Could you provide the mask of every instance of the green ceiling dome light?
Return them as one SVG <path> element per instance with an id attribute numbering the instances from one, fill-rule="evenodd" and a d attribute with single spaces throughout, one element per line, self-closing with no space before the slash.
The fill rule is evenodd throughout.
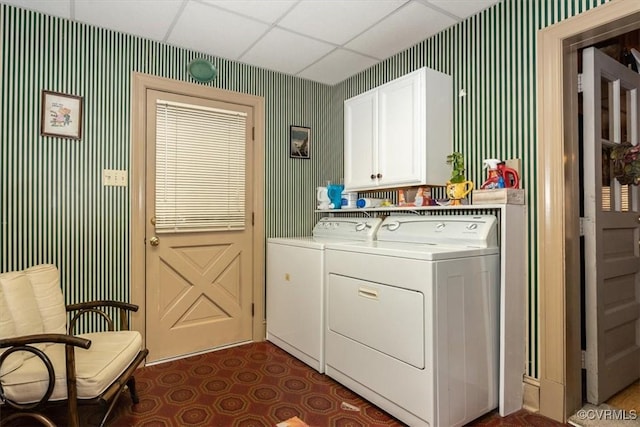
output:
<path id="1" fill-rule="evenodd" d="M 188 67 L 188 71 L 192 78 L 199 82 L 203 83 L 207 83 L 215 79 L 217 75 L 217 71 L 214 65 L 209 61 L 205 59 L 199 58 L 201 59 L 196 59 L 190 62 Z"/>

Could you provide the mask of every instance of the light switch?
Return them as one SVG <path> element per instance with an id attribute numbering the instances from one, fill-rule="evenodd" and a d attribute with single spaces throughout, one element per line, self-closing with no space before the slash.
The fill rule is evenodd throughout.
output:
<path id="1" fill-rule="evenodd" d="M 103 186 L 127 186 L 128 179 L 127 170 L 119 170 L 103 169 Z"/>

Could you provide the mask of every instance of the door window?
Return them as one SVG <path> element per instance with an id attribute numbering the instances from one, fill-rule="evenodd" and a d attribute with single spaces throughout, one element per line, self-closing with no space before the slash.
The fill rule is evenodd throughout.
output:
<path id="1" fill-rule="evenodd" d="M 245 226 L 245 161 L 246 113 L 217 109 L 162 100 L 157 100 L 156 156 L 156 197 L 155 228 L 158 233 L 193 232 L 209 230 L 243 230 Z"/>

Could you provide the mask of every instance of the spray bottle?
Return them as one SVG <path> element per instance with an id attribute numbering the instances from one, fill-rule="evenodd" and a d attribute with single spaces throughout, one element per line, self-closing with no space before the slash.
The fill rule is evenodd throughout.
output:
<path id="1" fill-rule="evenodd" d="M 502 161 L 498 159 L 485 159 L 483 162 L 485 168 L 488 168 L 488 176 L 484 183 L 482 184 L 481 189 L 491 189 L 504 188 L 505 186 L 504 178 L 501 174 L 498 166 Z"/>

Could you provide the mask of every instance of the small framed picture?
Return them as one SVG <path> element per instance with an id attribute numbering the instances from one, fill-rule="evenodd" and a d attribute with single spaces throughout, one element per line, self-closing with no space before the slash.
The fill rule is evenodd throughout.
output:
<path id="1" fill-rule="evenodd" d="M 42 95 L 41 128 L 41 135 L 46 136 L 52 136 L 69 138 L 74 139 L 81 139 L 82 129 L 83 97 L 77 96 L 43 90 Z"/>
<path id="2" fill-rule="evenodd" d="M 306 159 L 310 159 L 310 143 L 311 145 L 310 133 L 311 129 L 307 127 L 295 126 L 291 125 L 290 128 L 290 158 Z"/>

